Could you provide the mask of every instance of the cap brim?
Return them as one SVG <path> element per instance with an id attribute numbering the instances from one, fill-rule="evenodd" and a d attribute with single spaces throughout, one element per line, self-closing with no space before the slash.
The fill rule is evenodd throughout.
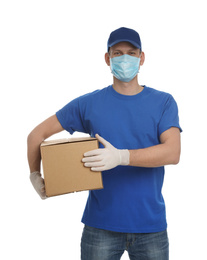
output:
<path id="1" fill-rule="evenodd" d="M 114 46 L 114 45 L 119 43 L 122 42 L 129 42 L 130 43 L 135 47 L 141 50 L 141 46 L 135 42 L 128 39 L 121 39 L 117 40 L 112 43 L 108 46 L 108 51 L 110 47 Z"/>

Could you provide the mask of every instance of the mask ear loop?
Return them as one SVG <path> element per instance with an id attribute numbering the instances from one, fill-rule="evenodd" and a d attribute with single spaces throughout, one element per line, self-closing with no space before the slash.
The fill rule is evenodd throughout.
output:
<path id="1" fill-rule="evenodd" d="M 138 73 L 140 72 L 140 68 L 141 66 L 140 65 L 141 61 L 142 51 L 140 49 L 140 53 L 141 52 L 139 57 L 137 57 L 141 60 L 139 60 L 139 64 Z"/>

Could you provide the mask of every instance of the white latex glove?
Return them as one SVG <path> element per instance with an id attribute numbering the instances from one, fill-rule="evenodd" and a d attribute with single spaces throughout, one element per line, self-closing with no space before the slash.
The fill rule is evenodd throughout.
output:
<path id="1" fill-rule="evenodd" d="M 44 180 L 41 176 L 40 172 L 36 171 L 31 173 L 30 174 L 30 179 L 32 184 L 34 188 L 41 198 L 42 199 L 46 199 L 47 197 L 46 198 L 45 185 Z"/>
<path id="2" fill-rule="evenodd" d="M 128 165 L 129 163 L 129 159 L 130 155 L 128 150 L 123 150 L 117 149 L 108 142 L 97 134 L 96 135 L 97 140 L 104 145 L 104 148 L 102 148 L 94 150 L 84 153 L 84 157 L 81 162 L 84 162 L 84 166 L 86 167 L 90 167 L 92 171 L 103 171 L 111 169 L 119 165 Z"/>

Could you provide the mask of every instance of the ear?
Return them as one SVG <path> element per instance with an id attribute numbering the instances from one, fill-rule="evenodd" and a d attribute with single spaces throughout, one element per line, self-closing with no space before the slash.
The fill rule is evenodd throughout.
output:
<path id="1" fill-rule="evenodd" d="M 141 67 L 144 63 L 145 59 L 145 53 L 143 52 L 141 54 L 140 61 L 140 65 Z"/>
<path id="2" fill-rule="evenodd" d="M 105 61 L 108 66 L 110 66 L 110 59 L 108 51 L 106 54 L 105 52 Z"/>

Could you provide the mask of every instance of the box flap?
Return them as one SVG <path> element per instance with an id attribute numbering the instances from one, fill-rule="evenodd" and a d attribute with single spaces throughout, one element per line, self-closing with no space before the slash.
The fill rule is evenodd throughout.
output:
<path id="1" fill-rule="evenodd" d="M 53 140 L 43 141 L 41 144 L 42 148 L 44 146 L 54 145 L 68 143 L 80 142 L 89 141 L 97 140 L 96 138 L 88 137 L 79 137 L 77 138 L 69 138 L 59 139 Z"/>

